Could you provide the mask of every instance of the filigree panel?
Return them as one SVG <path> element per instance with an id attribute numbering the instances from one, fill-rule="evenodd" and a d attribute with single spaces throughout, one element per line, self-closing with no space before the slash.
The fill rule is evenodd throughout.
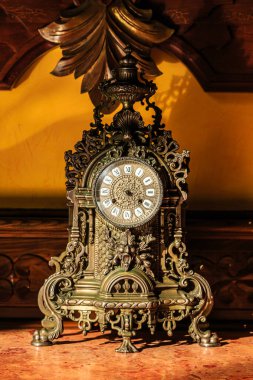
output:
<path id="1" fill-rule="evenodd" d="M 95 239 L 95 273 L 97 277 L 101 279 L 115 268 L 120 267 L 127 271 L 136 266 L 140 268 L 152 278 L 157 277 L 157 263 L 159 259 L 157 252 L 159 252 L 159 245 L 157 229 L 157 217 L 144 227 L 134 229 L 133 235 L 130 230 L 123 231 L 115 227 L 109 226 L 99 218 L 96 218 L 96 224 L 95 228 L 97 232 Z M 152 229 L 154 234 L 149 233 Z M 150 226 L 153 225 L 153 229 Z"/>
<path id="2" fill-rule="evenodd" d="M 243 218 L 223 212 L 221 217 L 219 212 L 215 212 L 211 215 L 207 212 L 202 213 L 202 218 L 196 213 L 191 212 L 187 217 L 187 231 L 188 249 L 191 253 L 189 259 L 194 269 L 208 279 L 214 293 L 215 299 L 214 310 L 212 314 L 213 318 L 220 319 L 228 318 L 237 319 L 249 318 L 253 311 L 253 304 L 252 299 L 253 285 L 252 251 L 253 253 L 252 226 L 248 222 L 253 214 L 245 212 Z M 10 311 L 8 315 L 14 317 L 20 316 L 28 306 L 33 306 L 29 313 L 32 317 L 37 309 L 36 302 L 37 295 L 36 290 L 43 284 L 44 280 L 51 272 L 46 262 L 65 248 L 67 232 L 67 219 L 60 220 L 55 217 L 55 213 L 52 209 L 45 218 L 36 219 L 34 211 L 23 212 L 22 222 L 18 223 L 18 219 L 11 214 L 5 220 L 1 219 L 0 224 L 1 247 L 0 264 L 0 286 L 1 290 L 0 299 L 1 312 L 8 307 Z M 14 276 L 14 262 L 17 262 L 18 277 Z M 15 282 L 22 280 L 21 286 L 17 285 L 17 290 L 14 289 Z M 173 231 L 176 223 L 171 221 Z M 26 284 L 30 281 L 30 289 Z M 33 254 L 27 256 L 27 251 Z M 50 223 L 44 223 L 49 220 L 50 215 Z M 25 298 L 21 295 L 25 293 Z M 175 217 L 171 216 L 168 220 Z M 55 236 L 52 240 L 51 235 Z"/>

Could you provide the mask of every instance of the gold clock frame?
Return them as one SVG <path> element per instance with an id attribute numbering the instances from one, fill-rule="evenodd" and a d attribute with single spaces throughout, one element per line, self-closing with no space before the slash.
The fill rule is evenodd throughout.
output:
<path id="1" fill-rule="evenodd" d="M 152 335 L 159 323 L 170 337 L 178 321 L 190 317 L 189 333 L 193 340 L 206 347 L 219 346 L 219 338 L 206 327 L 206 318 L 213 306 L 213 298 L 208 282 L 201 276 L 189 268 L 186 246 L 184 242 L 183 205 L 187 198 L 187 189 L 186 180 L 188 171 L 189 151 L 178 152 L 178 144 L 172 139 L 171 132 L 165 129 L 162 123 L 162 112 L 150 99 L 156 90 L 156 85 L 151 81 L 147 81 L 141 72 L 139 79 L 136 64 L 136 60 L 131 54 L 131 48 L 125 48 L 126 54 L 112 78 L 101 83 L 100 88 L 107 102 L 121 101 L 123 108 L 114 117 L 111 125 L 103 124 L 101 111 L 104 103 L 94 109 L 94 121 L 88 131 L 84 131 L 82 140 L 75 145 L 76 152 L 69 151 L 65 152 L 67 185 L 67 196 L 69 208 L 69 239 L 65 251 L 58 257 L 53 257 L 49 264 L 55 266 L 56 270 L 45 282 L 40 291 L 38 299 L 40 309 L 45 316 L 42 322 L 42 329 L 34 331 L 32 343 L 35 346 L 48 346 L 63 333 L 63 319 L 68 318 L 76 322 L 85 335 L 96 323 L 102 332 L 108 328 L 115 329 L 122 338 L 122 343 L 116 352 L 137 352 L 131 338 L 146 324 Z M 123 158 L 132 158 L 144 161 L 158 172 L 163 184 L 164 193 L 161 207 L 153 219 L 142 225 L 134 228 L 117 228 L 102 217 L 97 209 L 92 196 L 93 183 L 98 173 L 112 161 Z M 137 101 L 146 102 L 146 108 L 154 111 L 153 124 L 145 125 L 139 112 L 134 110 L 133 105 Z"/>

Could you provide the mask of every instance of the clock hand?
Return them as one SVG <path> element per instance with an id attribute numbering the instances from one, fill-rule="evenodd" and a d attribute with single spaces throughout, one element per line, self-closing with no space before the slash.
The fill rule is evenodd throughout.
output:
<path id="1" fill-rule="evenodd" d="M 125 190 L 125 192 L 128 196 L 132 196 L 134 194 L 129 190 Z"/>

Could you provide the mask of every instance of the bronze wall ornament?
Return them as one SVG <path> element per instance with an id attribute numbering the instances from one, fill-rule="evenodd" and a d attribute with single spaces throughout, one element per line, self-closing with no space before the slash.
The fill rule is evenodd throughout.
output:
<path id="1" fill-rule="evenodd" d="M 105 2 L 101 0 L 86 0 L 75 8 L 61 12 L 60 20 L 52 23 L 40 30 L 40 34 L 48 41 L 59 44 L 62 50 L 63 56 L 55 68 L 52 73 L 57 76 L 64 76 L 74 72 L 75 78 L 83 76 L 81 92 L 89 92 L 91 99 L 95 105 L 99 105 L 101 98 L 101 92 L 97 90 L 99 82 L 106 78 L 111 78 L 111 71 L 118 64 L 119 60 L 124 54 L 124 47 L 129 44 L 133 47 L 133 54 L 138 61 L 138 65 L 140 69 L 144 70 L 147 75 L 156 76 L 161 74 L 155 63 L 150 55 L 152 47 L 168 39 L 174 33 L 172 29 L 153 19 L 151 10 L 138 8 L 131 0 L 114 0 Z"/>
<path id="2" fill-rule="evenodd" d="M 103 124 L 99 106 L 95 108 L 94 121 L 88 131 L 84 131 L 82 140 L 75 145 L 76 152 L 66 151 L 67 197 L 69 201 L 69 241 L 64 252 L 58 257 L 53 257 L 49 263 L 57 268 L 55 273 L 46 280 L 40 291 L 38 300 L 40 309 L 45 316 L 42 322 L 43 329 L 35 331 L 32 344 L 36 346 L 49 345 L 62 334 L 64 316 L 76 322 L 85 335 L 97 323 L 102 331 L 109 328 L 117 330 L 123 341 L 117 352 L 137 352 L 136 348 L 131 341 L 132 336 L 146 324 L 153 335 L 157 324 L 161 324 L 170 337 L 178 321 L 190 316 L 189 333 L 193 340 L 206 347 L 218 346 L 219 342 L 218 336 L 205 328 L 206 318 L 213 306 L 213 298 L 208 282 L 201 276 L 189 268 L 186 246 L 183 240 L 184 231 L 182 206 L 187 197 L 186 179 L 188 171 L 189 151 L 178 152 L 178 145 L 161 122 L 162 112 L 149 98 L 156 92 L 156 85 L 137 74 L 136 60 L 128 47 L 112 78 L 101 83 L 100 88 L 106 99 L 120 101 L 124 107 L 114 116 L 111 125 Z M 134 110 L 133 105 L 137 101 L 154 110 L 153 124 L 145 125 L 139 112 Z"/>

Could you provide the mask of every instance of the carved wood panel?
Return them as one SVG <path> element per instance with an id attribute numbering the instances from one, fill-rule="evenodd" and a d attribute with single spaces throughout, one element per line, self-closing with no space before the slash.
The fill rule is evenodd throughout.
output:
<path id="1" fill-rule="evenodd" d="M 0 221 L 0 317 L 36 317 L 40 315 L 37 305 L 37 300 L 38 292 L 44 281 L 51 273 L 51 268 L 47 265 L 51 257 L 62 252 L 65 248 L 67 239 L 66 222 L 66 218 L 50 218 L 37 216 L 36 218 L 26 215 L 24 211 L 22 216 L 16 216 L 2 217 Z"/>
<path id="2" fill-rule="evenodd" d="M 211 317 L 220 320 L 229 319 L 233 320 L 237 319 L 242 320 L 252 319 L 253 309 L 253 230 L 252 213 L 246 212 L 239 213 L 203 212 L 188 212 L 186 217 L 187 223 L 187 244 L 189 255 L 189 260 L 194 269 L 205 277 L 210 283 L 215 299 L 215 306 Z M 1 212 L 0 231 L 0 317 L 35 317 L 40 315 L 37 305 L 37 292 L 51 271 L 47 263 L 52 256 L 58 256 L 65 248 L 67 241 L 67 214 L 65 210 L 24 210 L 17 214 L 13 211 Z"/>
<path id="3" fill-rule="evenodd" d="M 54 46 L 54 45 L 42 39 L 38 33 L 38 29 L 52 21 L 58 17 L 60 11 L 74 3 L 70 0 L 26 0 L 22 1 L 16 0 L 11 1 L 7 0 L 0 0 L 0 89 L 8 89 L 12 88 L 28 67 L 36 58 L 46 51 Z"/>
<path id="4" fill-rule="evenodd" d="M 208 91 L 252 91 L 253 87 L 253 3 L 249 0 L 218 0 L 206 1 L 198 0 L 194 1 L 180 0 L 167 1 L 159 0 L 149 0 L 148 3 L 154 5 L 157 13 L 176 28 L 176 32 L 172 38 L 167 40 L 163 45 L 164 49 L 168 51 L 172 51 L 179 59 L 183 61 L 196 77 L 204 89 Z"/>
<path id="5" fill-rule="evenodd" d="M 213 317 L 219 319 L 252 319 L 253 313 L 253 236 L 252 213 L 246 211 L 241 213 L 225 212 L 227 213 L 215 212 L 193 212 L 188 215 L 188 236 L 189 260 L 193 268 L 207 279 L 212 289 L 215 301 Z"/>

